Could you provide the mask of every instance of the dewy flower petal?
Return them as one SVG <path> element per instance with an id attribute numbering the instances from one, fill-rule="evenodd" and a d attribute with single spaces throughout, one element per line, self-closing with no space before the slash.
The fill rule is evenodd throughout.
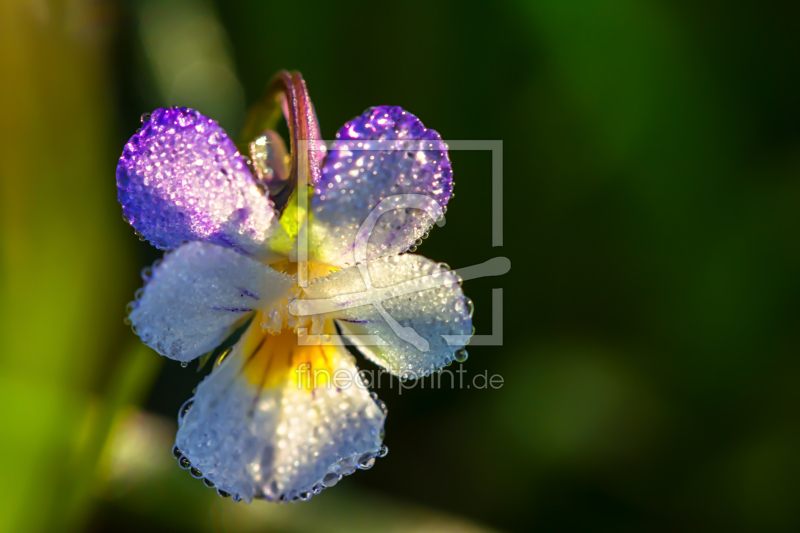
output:
<path id="1" fill-rule="evenodd" d="M 233 142 L 216 122 L 190 108 L 157 109 L 126 145 L 117 168 L 118 195 L 124 215 L 137 231 L 160 249 L 173 249 L 185 241 L 204 241 L 230 247 L 251 255 L 260 255 L 276 217 L 268 198 L 259 188 Z"/>
<path id="2" fill-rule="evenodd" d="M 367 259 L 393 255 L 406 251 L 429 230 L 434 221 L 427 213 L 419 209 L 411 209 L 404 205 L 405 195 L 420 195 L 436 201 L 441 208 L 445 207 L 452 193 L 452 171 L 446 145 L 436 131 L 425 128 L 418 118 L 398 107 L 383 106 L 372 108 L 340 129 L 324 163 L 321 180 L 315 185 L 311 205 L 310 236 L 314 255 L 319 261 L 342 266 L 355 264 L 354 250 L 359 229 L 370 214 L 380 204 L 382 213 L 372 231 L 362 236 L 369 239 Z"/>
<path id="3" fill-rule="evenodd" d="M 369 292 L 359 267 L 350 267 L 313 281 L 304 293 L 310 299 L 329 299 L 331 310 L 327 315 L 336 318 L 345 336 L 349 337 L 364 355 L 397 375 L 423 376 L 451 363 L 472 334 L 472 303 L 463 294 L 456 273 L 419 255 L 406 254 L 371 261 L 366 265 L 372 288 Z M 414 339 L 404 340 L 374 306 L 372 301 L 377 301 L 400 328 L 411 328 L 414 336 L 422 341 L 423 347 L 415 346 Z M 379 345 L 367 344 L 362 340 L 366 335 L 379 337 L 385 344 Z"/>
<path id="4" fill-rule="evenodd" d="M 298 345 L 298 335 L 289 329 L 276 336 L 262 331 L 257 316 L 246 333 L 217 369 L 200 384 L 188 410 L 181 413 L 176 444 L 177 450 L 188 464 L 218 489 L 246 501 L 259 497 L 272 501 L 304 500 L 359 468 L 369 468 L 382 452 L 382 432 L 386 414 L 383 405 L 361 383 L 353 360 L 344 347 L 331 345 Z"/>
<path id="5" fill-rule="evenodd" d="M 189 361 L 217 347 L 228 335 L 232 326 L 255 310 L 266 309 L 284 297 L 295 282 L 293 278 L 227 248 L 207 243 L 195 242 L 183 245 L 170 254 L 152 270 L 152 277 L 137 300 L 129 316 L 133 326 L 143 342 L 165 356 L 181 361 Z"/>

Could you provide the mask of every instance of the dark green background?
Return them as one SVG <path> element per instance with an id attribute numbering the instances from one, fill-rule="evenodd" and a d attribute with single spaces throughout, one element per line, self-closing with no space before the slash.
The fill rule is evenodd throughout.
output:
<path id="1" fill-rule="evenodd" d="M 503 347 L 471 347 L 466 376 L 501 374 L 505 381 L 499 390 L 378 390 L 389 406 L 386 458 L 308 503 L 277 508 L 260 524 L 208 509 L 222 505 L 174 464 L 164 476 L 112 488 L 95 479 L 93 460 L 103 447 L 104 424 L 87 431 L 83 414 L 97 408 L 115 421 L 121 406 L 137 403 L 171 420 L 199 377 L 171 361 L 158 370 L 154 352 L 133 356 L 138 342 L 122 324 L 123 309 L 138 283 L 138 271 L 159 255 L 122 222 L 114 185 L 114 164 L 144 111 L 176 103 L 159 92 L 154 58 L 142 41 L 142 3 L 56 3 L 46 18 L 23 6 L 4 8 L 3 25 L 10 32 L 3 78 L 0 176 L 3 181 L 3 277 L 4 393 L 17 405 L 4 461 L 27 449 L 13 472 L 21 484 L 2 511 L 25 532 L 61 523 L 63 494 L 81 494 L 72 528 L 93 531 L 411 531 L 403 517 L 436 515 L 413 522 L 419 531 L 459 531 L 457 524 L 503 531 L 793 531 L 800 529 L 800 365 L 798 361 L 800 304 L 800 37 L 797 5 L 689 1 L 373 2 L 281 2 L 220 1 L 211 11 L 224 29 L 246 106 L 257 100 L 275 71 L 286 68 L 303 72 L 326 139 L 344 123 L 372 105 L 401 105 L 449 139 L 504 141 L 504 246 L 491 247 L 491 161 L 488 152 L 452 152 L 456 191 L 443 228 L 436 228 L 417 252 L 459 268 L 502 255 L 512 260 L 510 274 L 463 284 L 476 306 L 474 319 L 479 335 L 491 333 L 491 289 L 504 288 Z M 219 117 L 226 128 L 241 125 L 242 115 Z M 79 438 L 81 431 L 98 435 L 96 449 Z M 44 410 L 62 425 L 33 421 Z M 119 399 L 120 381 L 136 391 Z"/>

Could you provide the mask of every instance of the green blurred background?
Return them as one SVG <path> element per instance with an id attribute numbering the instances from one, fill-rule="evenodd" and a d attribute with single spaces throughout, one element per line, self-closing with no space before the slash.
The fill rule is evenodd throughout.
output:
<path id="1" fill-rule="evenodd" d="M 4 0 L 0 6 L 0 372 L 0 532 L 79 531 L 311 531 L 800 531 L 800 328 L 800 40 L 798 3 L 561 0 L 477 3 L 448 1 L 276 3 L 248 0 L 92 1 Z M 513 264 L 509 275 L 466 282 L 479 335 L 491 333 L 491 288 L 504 288 L 504 346 L 471 348 L 466 375 L 501 374 L 506 382 L 500 390 L 378 390 L 389 406 L 386 458 L 305 504 L 278 505 L 224 501 L 176 466 L 170 455 L 177 409 L 200 379 L 192 366 L 186 370 L 146 349 L 122 322 L 125 305 L 141 282 L 138 271 L 160 255 L 124 224 L 116 197 L 114 165 L 143 112 L 173 104 L 196 107 L 234 133 L 272 75 L 283 67 L 303 72 L 326 138 L 370 105 L 401 105 L 449 139 L 504 141 L 505 240 L 502 248 L 491 247 L 490 208 L 491 159 L 487 152 L 453 152 L 457 196 L 447 212 L 447 225 L 434 231 L 419 252 L 457 268 L 505 255 Z"/>

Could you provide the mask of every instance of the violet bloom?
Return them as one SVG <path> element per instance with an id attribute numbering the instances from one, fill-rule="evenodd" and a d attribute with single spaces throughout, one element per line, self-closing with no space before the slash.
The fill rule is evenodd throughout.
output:
<path id="1" fill-rule="evenodd" d="M 250 114 L 241 148 L 250 152 L 247 159 L 215 121 L 187 108 L 158 109 L 143 119 L 144 125 L 127 143 L 117 168 L 118 196 L 126 218 L 142 237 L 169 253 L 143 275 L 146 283 L 130 306 L 129 321 L 142 340 L 161 354 L 184 363 L 209 353 L 219 356 L 213 370 L 181 410 L 175 452 L 182 466 L 223 495 L 246 501 L 261 497 L 271 501 L 305 500 L 359 468 L 366 469 L 387 451 L 382 441 L 386 406 L 364 387 L 353 358 L 337 337 L 337 329 L 369 359 L 398 376 L 422 376 L 460 359 L 471 332 L 471 303 L 462 293 L 457 276 L 445 266 L 407 252 L 427 233 L 452 194 L 452 172 L 446 146 L 437 132 L 425 128 L 416 117 L 397 107 L 377 106 L 341 127 L 329 151 L 321 141 L 316 116 L 301 75 L 283 72 L 274 79 L 265 98 Z M 289 152 L 273 129 L 282 112 L 289 125 L 291 144 Z M 412 208 L 396 198 L 426 199 Z M 235 338 L 234 332 L 242 334 L 230 349 L 220 348 Z"/>

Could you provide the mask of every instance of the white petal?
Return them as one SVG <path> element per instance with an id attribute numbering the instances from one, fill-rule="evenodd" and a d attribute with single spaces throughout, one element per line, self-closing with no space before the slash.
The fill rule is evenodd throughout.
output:
<path id="1" fill-rule="evenodd" d="M 428 374 L 452 362 L 471 335 L 471 302 L 464 296 L 455 273 L 421 256 L 409 254 L 369 261 L 366 267 L 351 267 L 313 281 L 306 290 L 307 300 L 294 309 L 298 312 L 311 314 L 326 313 L 337 320 L 344 334 L 350 338 L 368 358 L 397 375 L 416 377 Z M 446 336 L 458 336 L 458 344 L 449 344 Z M 363 269 L 371 280 L 372 288 L 367 290 Z M 385 344 L 375 344 L 373 336 L 379 337 Z M 371 336 L 365 344 L 365 336 Z"/>
<path id="2" fill-rule="evenodd" d="M 341 377 L 335 382 L 339 387 L 326 383 L 311 389 L 305 388 L 293 378 L 298 366 L 297 361 L 280 369 L 281 379 L 271 386 L 265 386 L 245 368 L 252 357 L 249 347 L 253 343 L 240 341 L 218 368 L 199 385 L 191 407 L 181 422 L 175 443 L 180 451 L 202 475 L 218 488 L 249 502 L 256 496 L 274 501 L 305 499 L 326 486 L 331 486 L 358 468 L 369 467 L 381 452 L 381 435 L 386 414 L 380 404 L 360 382 L 351 356 L 341 347 L 328 346 L 327 353 L 331 370 Z M 255 320 L 245 336 L 262 334 Z M 267 383 L 279 377 L 267 367 L 269 375 L 265 377 Z M 283 360 L 287 354 L 274 352 L 273 357 Z"/>
<path id="3" fill-rule="evenodd" d="M 145 285 L 141 298 L 136 301 L 129 317 L 135 330 L 143 342 L 165 356 L 181 361 L 189 361 L 217 347 L 229 333 L 231 326 L 254 310 L 265 309 L 285 296 L 294 283 L 294 279 L 230 249 L 207 243 L 193 242 L 181 246 L 154 267 L 151 280 Z"/>

